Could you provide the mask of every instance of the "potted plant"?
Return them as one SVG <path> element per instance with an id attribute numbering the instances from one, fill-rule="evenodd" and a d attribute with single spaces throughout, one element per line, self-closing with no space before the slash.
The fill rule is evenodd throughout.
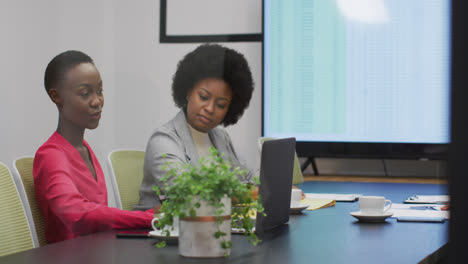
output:
<path id="1" fill-rule="evenodd" d="M 161 215 L 157 227 L 167 231 L 165 235 L 169 236 L 168 226 L 172 226 L 174 217 L 179 217 L 179 252 L 182 256 L 191 257 L 216 257 L 229 256 L 231 246 L 231 223 L 235 223 L 237 227 L 245 229 L 244 233 L 253 245 L 257 245 L 260 241 L 254 232 L 254 224 L 251 220 L 252 212 L 264 213 L 260 198 L 254 195 L 254 185 L 240 182 L 238 176 L 243 175 L 245 171 L 232 167 L 230 162 L 221 156 L 216 149 L 211 147 L 211 153 L 208 157 L 200 159 L 198 165 L 166 163 L 162 168 L 168 173 L 162 178 L 164 193 L 167 198 L 160 207 Z M 154 189 L 160 196 L 162 190 L 156 185 Z M 161 247 L 166 246 L 163 240 L 156 246 Z M 232 201 L 236 205 L 231 207 Z"/>

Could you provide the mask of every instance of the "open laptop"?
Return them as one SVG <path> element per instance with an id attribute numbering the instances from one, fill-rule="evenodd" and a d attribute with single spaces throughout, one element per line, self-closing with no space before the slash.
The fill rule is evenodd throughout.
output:
<path id="1" fill-rule="evenodd" d="M 286 223 L 289 221 L 291 193 L 294 161 L 296 143 L 295 138 L 288 138 L 284 139 L 268 140 L 263 143 L 261 155 L 260 180 L 259 192 L 266 215 L 261 214 L 257 214 L 255 228 L 257 233 L 262 233 Z M 243 233 L 245 230 L 238 228 L 233 228 L 231 233 Z"/>

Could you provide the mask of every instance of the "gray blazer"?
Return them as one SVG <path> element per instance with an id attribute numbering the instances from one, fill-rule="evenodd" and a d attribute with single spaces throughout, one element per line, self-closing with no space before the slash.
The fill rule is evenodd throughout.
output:
<path id="1" fill-rule="evenodd" d="M 182 109 L 174 118 L 164 125 L 154 131 L 148 140 L 144 162 L 144 177 L 140 189 L 140 200 L 139 205 L 134 208 L 142 211 L 154 207 L 160 204 L 159 198 L 153 190 L 153 186 L 157 185 L 161 187 L 163 183 L 160 180 L 165 174 L 161 167 L 166 161 L 170 163 L 189 163 L 195 166 L 198 162 L 199 156 L 191 135 L 185 115 Z M 241 163 L 235 151 L 228 133 L 222 128 L 216 127 L 208 133 L 211 140 L 215 148 L 221 153 L 225 153 L 225 157 L 231 160 L 233 166 L 247 170 L 247 172 L 240 180 L 243 182 L 252 182 L 254 176 L 259 171 L 249 169 Z M 166 154 L 167 158 L 162 158 L 161 154 Z"/>

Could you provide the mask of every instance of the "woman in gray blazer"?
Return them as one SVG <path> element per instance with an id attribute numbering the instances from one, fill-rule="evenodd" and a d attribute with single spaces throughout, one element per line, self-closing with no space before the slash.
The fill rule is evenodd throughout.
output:
<path id="1" fill-rule="evenodd" d="M 240 161 L 235 151 L 228 133 L 218 125 L 228 126 L 236 123 L 249 105 L 254 86 L 251 72 L 248 64 L 243 55 L 234 50 L 215 44 L 204 44 L 187 54 L 179 63 L 175 74 L 173 78 L 172 93 L 175 103 L 181 110 L 173 119 L 153 132 L 148 141 L 144 163 L 144 176 L 140 191 L 140 202 L 136 209 L 147 209 L 160 205 L 160 199 L 153 190 L 154 185 L 163 186 L 159 179 L 166 174 L 161 168 L 164 162 L 197 163 L 200 157 L 208 155 L 210 146 L 214 147 L 221 153 L 225 153 L 225 158 L 230 159 L 234 166 L 248 171 L 240 180 L 246 182 L 251 182 L 257 171 L 246 168 Z M 161 154 L 167 154 L 164 159 Z"/>

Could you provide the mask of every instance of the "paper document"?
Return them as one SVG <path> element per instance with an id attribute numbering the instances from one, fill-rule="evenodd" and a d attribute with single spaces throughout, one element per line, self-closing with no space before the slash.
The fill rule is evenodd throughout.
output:
<path id="1" fill-rule="evenodd" d="M 450 214 L 448 210 L 440 210 L 443 205 L 427 204 L 396 204 L 394 203 L 389 211 L 393 213 L 392 218 L 397 218 L 402 216 L 407 217 L 442 217 L 446 219 L 450 219 Z"/>
<path id="2" fill-rule="evenodd" d="M 307 193 L 305 194 L 306 198 L 323 199 L 329 199 L 334 200 L 338 202 L 351 202 L 356 201 L 359 196 L 361 196 L 361 194 L 332 194 L 314 193 Z"/>
<path id="3" fill-rule="evenodd" d="M 448 203 L 450 200 L 449 195 L 416 195 L 410 197 L 403 202 L 408 203 L 435 203 L 433 204 L 443 203 L 441 204 Z"/>
<path id="4" fill-rule="evenodd" d="M 301 199 L 301 204 L 308 205 L 310 206 L 305 210 L 315 210 L 323 208 L 330 207 L 335 205 L 335 200 L 329 199 L 320 199 L 310 198 L 306 198 L 302 200 Z"/>

